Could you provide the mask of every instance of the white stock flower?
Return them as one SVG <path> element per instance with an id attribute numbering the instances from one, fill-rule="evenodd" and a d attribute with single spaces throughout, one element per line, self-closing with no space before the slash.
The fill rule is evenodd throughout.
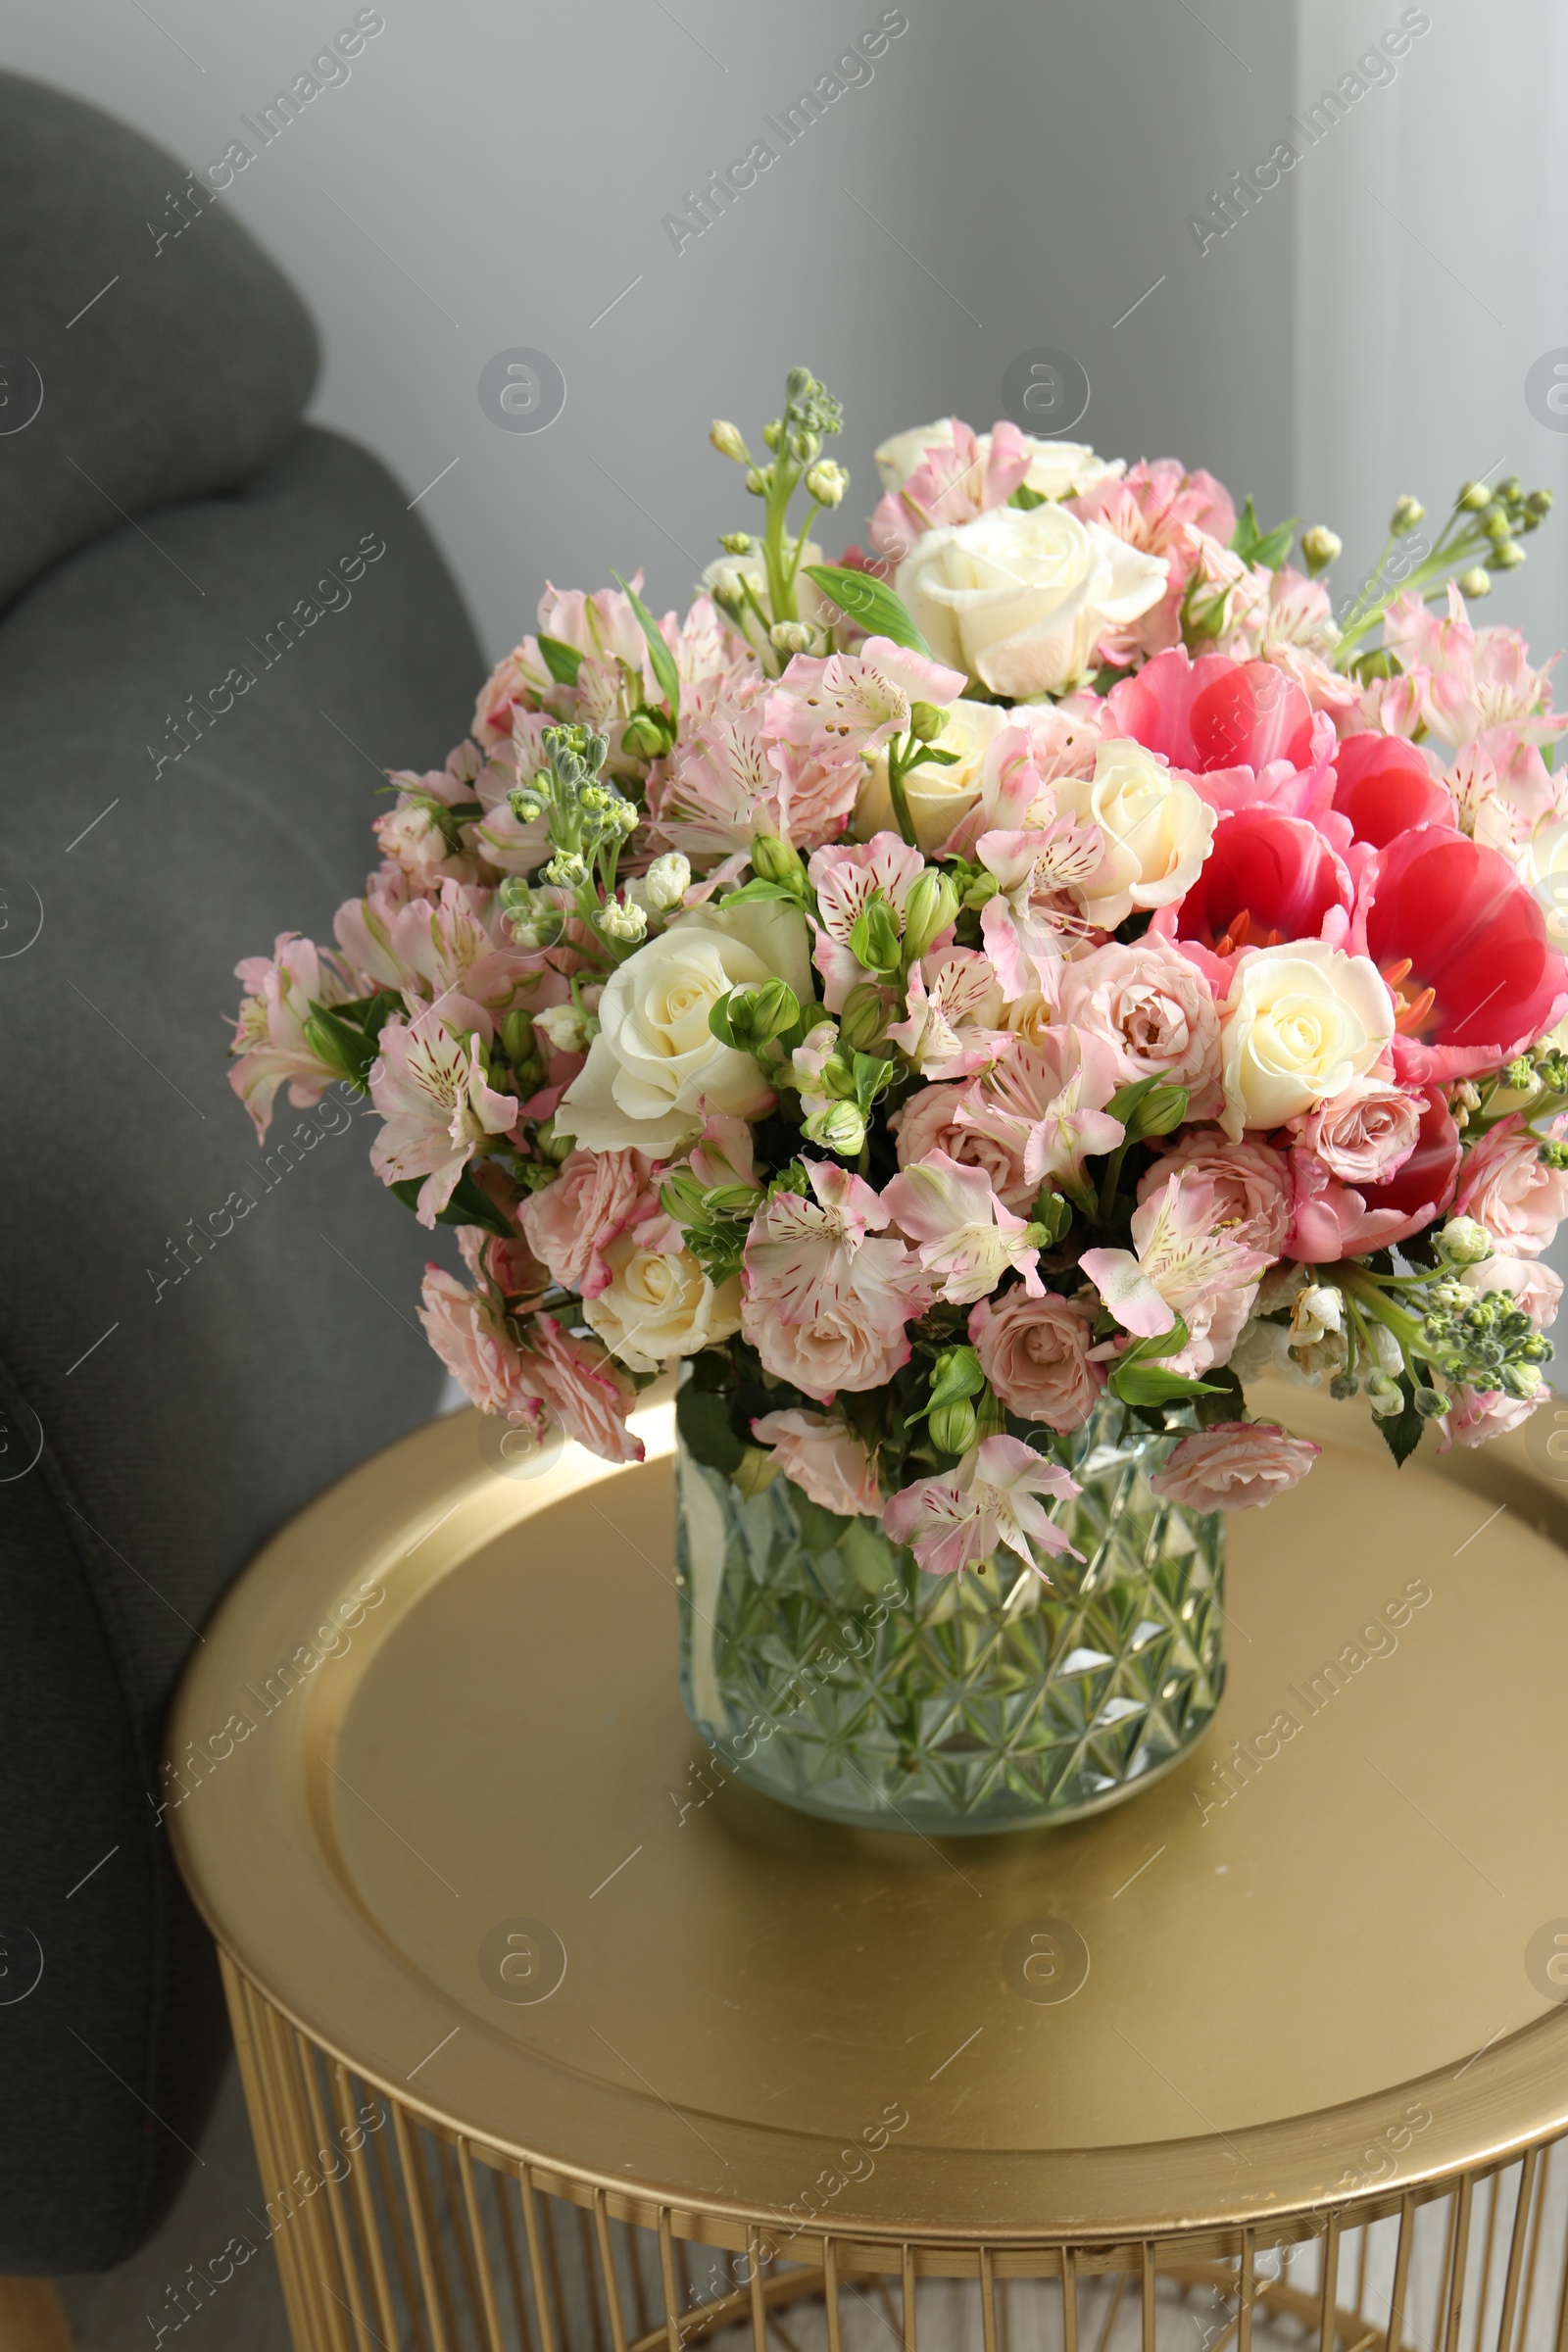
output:
<path id="1" fill-rule="evenodd" d="M 896 588 L 940 661 L 962 668 L 994 692 L 1015 700 L 1066 690 L 1091 666 L 1102 634 L 1140 616 L 1164 595 L 1167 562 L 1135 549 L 1105 529 L 1049 503 L 1033 510 L 1000 507 L 973 521 L 926 532 L 898 569 Z"/>
<path id="2" fill-rule="evenodd" d="M 1238 959 L 1230 993 L 1221 1008 L 1221 1045 L 1225 1099 L 1222 1125 L 1234 1141 L 1249 1129 L 1268 1131 L 1331 1099 L 1384 1055 L 1395 1032 L 1395 1013 L 1388 987 L 1370 958 L 1350 956 L 1320 941 L 1307 940 L 1249 952 Z"/>

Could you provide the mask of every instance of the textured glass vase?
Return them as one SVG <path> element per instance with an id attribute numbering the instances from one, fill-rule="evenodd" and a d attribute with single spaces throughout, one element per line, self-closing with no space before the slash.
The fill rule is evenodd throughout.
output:
<path id="1" fill-rule="evenodd" d="M 1177 1438 L 1146 1432 L 1106 1399 L 1081 1431 L 1056 1442 L 1084 1491 L 1051 1509 L 1084 1559 L 1053 1558 L 1048 1586 L 1006 1550 L 960 1578 L 927 1576 L 868 1519 L 842 1520 L 812 1504 L 782 1475 L 752 1495 L 682 1448 L 677 1463 L 677 1558 L 681 1602 L 683 1703 L 702 1735 L 743 1780 L 793 1806 L 858 1826 L 934 1834 L 974 1834 L 1064 1822 L 1123 1800 L 1169 1768 L 1204 1730 L 1223 1690 L 1223 1521 L 1156 1498 L 1149 1487 Z"/>

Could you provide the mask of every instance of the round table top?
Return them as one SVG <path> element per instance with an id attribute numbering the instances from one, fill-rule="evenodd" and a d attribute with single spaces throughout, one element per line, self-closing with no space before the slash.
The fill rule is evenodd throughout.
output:
<path id="1" fill-rule="evenodd" d="M 1294 1390 L 1271 1401 L 1326 1450 L 1298 1491 L 1231 1524 L 1227 1691 L 1215 1726 L 1165 1780 L 1105 1815 L 1053 1831 L 949 1840 L 847 1830 L 786 1810 L 729 1778 L 691 1732 L 677 1698 L 669 1404 L 644 1409 L 647 1465 L 613 1472 L 573 1448 L 537 1477 L 504 1475 L 479 1416 L 459 1412 L 415 1434 L 330 1490 L 268 1545 L 223 1603 L 182 1686 L 173 1722 L 170 1817 L 183 1868 L 219 1942 L 309 2036 L 421 2113 L 570 2178 L 722 2216 L 785 2214 L 853 2142 L 879 2150 L 833 2203 L 835 2230 L 941 2240 L 1126 2236 L 1260 2220 L 1475 2165 L 1568 2125 L 1568 1866 L 1559 1815 L 1568 1777 L 1568 1494 L 1517 1439 L 1396 1470 L 1359 1409 Z"/>

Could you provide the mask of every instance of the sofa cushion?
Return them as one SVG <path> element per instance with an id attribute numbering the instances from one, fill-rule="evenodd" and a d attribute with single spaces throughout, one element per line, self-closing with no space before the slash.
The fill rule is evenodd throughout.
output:
<path id="1" fill-rule="evenodd" d="M 13 74 L 0 74 L 0 609 L 64 555 L 156 507 L 237 485 L 295 432 L 318 364 L 315 329 L 297 294 L 222 202 L 146 136 L 64 92 Z"/>
<path id="2" fill-rule="evenodd" d="M 320 939 L 370 862 L 381 764 L 434 765 L 464 730 L 481 662 L 460 600 L 404 494 L 372 459 L 337 437 L 307 428 L 254 482 L 232 497 L 166 509 L 64 563 L 0 619 L 0 1635 L 5 1664 L 0 1715 L 0 1883 L 13 1986 L 39 1944 L 43 1978 L 23 2001 L 0 1996 L 0 2271 L 103 2269 L 131 2253 L 178 2180 L 222 2050 L 212 1956 L 172 1865 L 156 1764 L 167 1700 L 199 1629 L 231 1578 L 270 1533 L 325 1484 L 436 1409 L 442 1377 L 415 1320 L 418 1273 L 432 1241 L 368 1169 L 368 1120 L 334 1100 L 310 1112 L 281 1102 L 265 1151 L 225 1080 L 225 1015 L 238 1000 L 233 964 L 294 927 Z"/>

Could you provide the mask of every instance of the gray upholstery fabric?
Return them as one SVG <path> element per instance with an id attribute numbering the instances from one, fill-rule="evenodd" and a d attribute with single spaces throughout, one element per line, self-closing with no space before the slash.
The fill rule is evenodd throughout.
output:
<path id="1" fill-rule="evenodd" d="M 318 357 L 314 327 L 298 296 L 223 204 L 190 183 L 182 166 L 139 133 L 54 88 L 14 74 L 0 74 L 0 608 L 63 555 L 155 507 L 238 485 L 293 434 L 314 380 Z"/>
<path id="2" fill-rule="evenodd" d="M 223 1055 L 235 961 L 292 926 L 319 939 L 369 864 L 380 763 L 433 765 L 465 729 L 480 659 L 459 599 L 403 493 L 364 451 L 310 429 L 236 495 L 159 511 L 65 562 L 0 621 L 0 2272 L 99 2270 L 128 2256 L 170 2196 L 197 2133 L 222 2046 L 212 1956 L 175 1876 L 152 1800 L 162 1717 L 196 1630 L 256 1546 L 327 1482 L 435 1409 L 440 1373 L 413 1320 L 418 1272 L 431 1241 L 367 1169 L 368 1121 L 285 1103 L 265 1158 L 227 1083 Z M 253 681 L 178 759 L 170 717 L 247 672 Z M 32 1936 L 44 1950 L 43 1979 L 21 2000 Z"/>

